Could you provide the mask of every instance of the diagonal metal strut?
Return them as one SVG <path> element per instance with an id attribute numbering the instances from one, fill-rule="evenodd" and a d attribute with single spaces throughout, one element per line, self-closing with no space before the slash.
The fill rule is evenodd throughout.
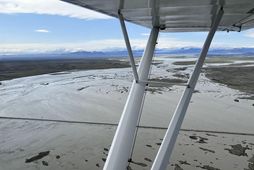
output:
<path id="1" fill-rule="evenodd" d="M 122 115 L 120 120 L 111 146 L 109 152 L 108 156 L 103 169 L 106 170 L 123 170 L 127 168 L 128 163 L 131 153 L 138 123 L 140 115 L 140 111 L 142 107 L 142 104 L 145 93 L 146 84 L 138 82 L 133 81 L 131 89 L 125 105 L 123 111 Z M 158 36 L 159 31 L 159 27 L 153 27 L 150 34 L 145 50 L 139 65 L 138 71 L 140 80 L 147 81 L 152 60 Z"/>
<path id="2" fill-rule="evenodd" d="M 222 7 L 220 8 L 217 13 L 206 40 L 204 44 L 199 58 L 195 66 L 193 73 L 188 82 L 188 85 L 183 93 L 183 94 L 178 104 L 174 114 L 171 120 L 163 140 L 151 169 L 152 170 L 165 170 L 167 167 L 172 152 L 181 126 L 187 110 L 190 101 L 194 90 L 204 62 L 214 35 L 218 27 L 224 12 Z"/>
<path id="3" fill-rule="evenodd" d="M 120 11 L 120 9 L 118 13 L 118 14 L 121 27 L 124 37 L 125 42 L 129 56 L 130 62 L 133 72 L 136 83 L 139 81 L 139 78 L 135 63 L 135 62 L 133 54 L 130 43 L 126 27 L 123 16 L 122 15 Z"/>

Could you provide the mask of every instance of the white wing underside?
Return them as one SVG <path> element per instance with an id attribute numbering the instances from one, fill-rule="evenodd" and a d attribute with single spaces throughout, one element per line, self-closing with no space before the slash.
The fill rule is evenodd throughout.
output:
<path id="1" fill-rule="evenodd" d="M 215 17 L 216 13 L 221 6 L 223 6 L 225 12 L 222 20 L 219 26 L 218 30 L 223 31 L 239 31 L 249 29 L 254 27 L 254 0 L 61 0 L 63 1 L 78 5 L 99 12 L 115 17 L 118 17 L 119 8 L 125 20 L 143 26 L 150 28 L 154 26 L 158 26 L 166 28 L 162 31 L 169 32 L 185 32 L 208 31 L 212 24 L 213 18 Z"/>

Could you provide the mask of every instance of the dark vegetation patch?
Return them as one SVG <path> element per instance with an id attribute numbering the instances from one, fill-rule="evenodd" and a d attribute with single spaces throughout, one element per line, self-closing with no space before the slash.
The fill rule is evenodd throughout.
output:
<path id="1" fill-rule="evenodd" d="M 195 61 L 178 61 L 173 63 L 175 65 L 193 65 L 197 62 Z"/>
<path id="2" fill-rule="evenodd" d="M 161 142 L 159 142 L 157 143 L 155 144 L 159 146 L 161 145 Z"/>
<path id="3" fill-rule="evenodd" d="M 250 97 L 249 99 L 254 99 L 254 73 L 254 67 L 227 67 L 223 66 L 225 67 L 215 67 L 205 68 L 205 75 L 211 80 L 218 83 L 224 84 L 231 88 L 242 91 L 243 92 L 251 96 Z"/>
<path id="4" fill-rule="evenodd" d="M 84 87 L 78 88 L 77 91 L 81 91 L 91 86 L 86 86 Z"/>
<path id="5" fill-rule="evenodd" d="M 31 61 L 33 60 L 25 61 L 4 61 L 0 62 L 0 81 L 3 80 L 9 80 L 11 79 L 23 77 L 37 75 L 52 73 L 52 75 L 65 74 L 67 73 L 55 73 L 58 72 L 73 70 L 84 70 L 99 69 L 120 68 L 130 67 L 129 63 L 126 61 L 122 61 L 114 59 L 115 60 L 105 59 L 75 59 L 73 60 L 37 60 Z"/>
<path id="6" fill-rule="evenodd" d="M 212 150 L 206 148 L 200 147 L 198 148 L 206 152 L 215 153 L 215 152 L 216 151 Z"/>
<path id="7" fill-rule="evenodd" d="M 41 159 L 46 156 L 49 155 L 50 151 L 44 151 L 46 152 L 41 152 L 34 156 L 30 158 L 26 159 L 25 163 L 28 163 L 39 160 L 40 159 Z"/>
<path id="8" fill-rule="evenodd" d="M 196 143 L 199 143 L 204 144 L 202 143 L 207 143 L 208 138 L 203 137 L 199 136 L 193 135 L 188 137 L 191 138 L 189 139 L 196 140 Z"/>
<path id="9" fill-rule="evenodd" d="M 184 71 L 189 67 L 177 67 L 179 68 L 174 68 L 175 71 Z"/>
<path id="10" fill-rule="evenodd" d="M 179 160 L 181 161 L 178 162 L 182 165 L 192 165 L 186 161 Z"/>
<path id="11" fill-rule="evenodd" d="M 197 136 L 193 135 L 194 136 L 189 136 L 190 139 L 197 140 L 199 138 Z"/>
<path id="12" fill-rule="evenodd" d="M 239 102 L 239 99 L 234 99 L 235 102 Z"/>
<path id="13" fill-rule="evenodd" d="M 146 146 L 151 148 L 153 146 L 148 144 Z"/>
<path id="14" fill-rule="evenodd" d="M 48 166 L 49 165 L 47 161 L 42 161 L 42 163 L 44 166 Z"/>
<path id="15" fill-rule="evenodd" d="M 234 155 L 241 156 L 248 156 L 246 152 L 246 150 L 250 150 L 250 147 L 249 149 L 248 145 L 245 147 L 240 144 L 235 144 L 237 145 L 230 145 L 231 147 L 231 149 L 228 148 L 224 149 L 230 151 L 228 152 Z"/>
<path id="16" fill-rule="evenodd" d="M 152 160 L 148 158 L 145 158 L 143 159 L 149 162 L 152 162 Z"/>

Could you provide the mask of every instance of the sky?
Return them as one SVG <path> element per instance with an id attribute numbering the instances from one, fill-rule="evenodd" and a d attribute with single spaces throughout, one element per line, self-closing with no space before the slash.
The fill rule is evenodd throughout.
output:
<path id="1" fill-rule="evenodd" d="M 0 20 L 1 24 L 0 31 L 0 54 L 56 52 L 69 51 L 96 51 L 119 50 L 125 49 L 125 46 L 119 22 L 117 19 L 83 8 L 57 0 L 0 0 Z M 157 48 L 169 49 L 176 48 L 201 47 L 205 40 L 207 33 L 160 33 Z M 221 32 L 216 33 L 214 40 L 212 44 L 212 48 L 231 48 L 254 47 L 254 29 L 238 33 L 230 32 L 231 33 Z M 144 49 L 149 35 L 149 29 L 133 24 L 127 22 L 127 27 L 131 43 L 133 49 Z"/>

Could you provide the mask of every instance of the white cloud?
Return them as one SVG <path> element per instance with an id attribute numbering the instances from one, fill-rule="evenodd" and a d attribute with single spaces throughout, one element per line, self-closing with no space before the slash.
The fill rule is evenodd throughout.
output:
<path id="1" fill-rule="evenodd" d="M 142 36 L 149 36 L 151 34 L 147 33 L 141 33 Z"/>
<path id="2" fill-rule="evenodd" d="M 50 31 L 46 29 L 38 29 L 36 30 L 35 31 L 35 32 L 44 33 L 49 33 Z"/>
<path id="3" fill-rule="evenodd" d="M 245 31 L 245 34 L 243 34 L 247 37 L 254 38 L 254 29 L 249 30 Z"/>
<path id="4" fill-rule="evenodd" d="M 0 13 L 10 14 L 19 13 L 28 13 L 43 14 L 56 15 L 67 16 L 82 19 L 108 19 L 112 17 L 110 17 L 105 15 L 97 12 L 74 5 L 58 0 L 0 0 Z"/>

